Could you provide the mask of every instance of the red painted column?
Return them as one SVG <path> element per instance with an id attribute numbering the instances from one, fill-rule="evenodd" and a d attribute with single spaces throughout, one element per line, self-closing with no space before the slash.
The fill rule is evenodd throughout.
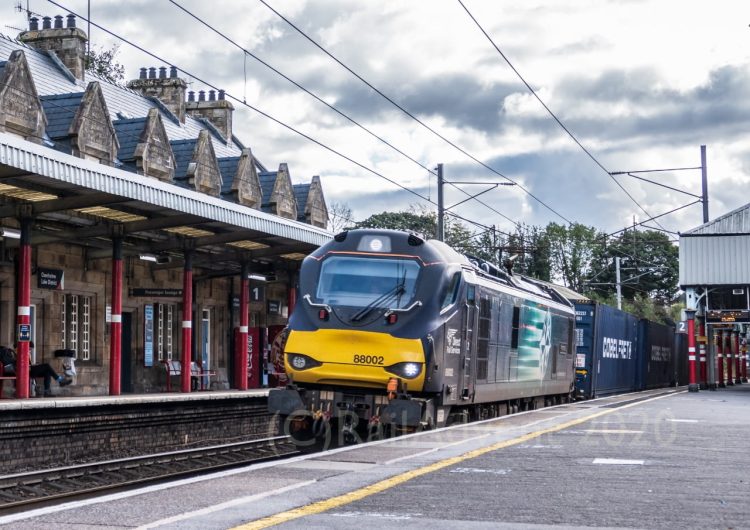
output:
<path id="1" fill-rule="evenodd" d="M 242 264 L 240 288 L 240 305 L 239 346 L 238 389 L 243 390 L 248 390 L 248 342 L 249 320 L 249 266 L 246 264 Z"/>
<path id="2" fill-rule="evenodd" d="M 741 358 L 744 363 L 740 350 L 739 341 L 739 331 L 733 331 L 732 334 L 733 348 L 735 363 L 735 384 L 742 384 L 741 367 Z"/>
<path id="3" fill-rule="evenodd" d="M 689 381 L 688 390 L 691 392 L 699 392 L 699 387 L 696 375 L 696 351 L 695 328 L 695 310 L 686 310 L 687 321 L 688 349 Z"/>
<path id="4" fill-rule="evenodd" d="M 30 334 L 31 263 L 31 219 L 24 217 L 21 221 L 21 232 L 17 276 L 18 299 L 17 316 L 17 339 L 16 380 L 16 397 L 20 399 L 29 398 L 29 362 L 30 350 L 29 346 Z M 27 334 L 22 337 L 22 330 Z"/>
<path id="5" fill-rule="evenodd" d="M 183 288 L 182 327 L 181 388 L 182 393 L 189 393 L 191 390 L 191 371 L 192 349 L 192 308 L 193 304 L 192 281 L 193 277 L 192 262 L 193 255 L 191 250 L 185 250 L 184 255 Z"/>
<path id="6" fill-rule="evenodd" d="M 701 341 L 698 345 L 700 366 L 700 374 L 699 383 L 700 389 L 708 389 L 708 371 L 707 358 L 706 337 L 705 320 L 702 318 L 699 322 L 699 336 L 701 337 Z"/>
<path id="7" fill-rule="evenodd" d="M 112 280 L 111 285 L 112 289 L 111 300 L 110 351 L 109 390 L 109 395 L 117 396 L 121 394 L 121 358 L 122 336 L 122 239 L 119 237 L 114 237 L 113 243 Z"/>
<path id="8" fill-rule="evenodd" d="M 724 350 L 723 331 L 716 331 L 715 333 L 716 337 L 715 338 L 717 350 L 717 373 L 718 387 L 722 388 L 726 386 L 724 380 L 724 357 L 723 359 Z"/>
<path id="9" fill-rule="evenodd" d="M 742 379 L 744 383 L 748 382 L 747 372 L 748 366 L 748 352 L 747 335 L 746 331 L 745 336 L 744 344 L 742 346 L 743 359 L 742 368 Z"/>
<path id="10" fill-rule="evenodd" d="M 725 361 L 727 365 L 727 379 L 726 383 L 729 387 L 734 385 L 734 358 L 732 350 L 732 341 L 731 332 L 724 332 L 723 335 L 724 339 L 724 343 Z"/>

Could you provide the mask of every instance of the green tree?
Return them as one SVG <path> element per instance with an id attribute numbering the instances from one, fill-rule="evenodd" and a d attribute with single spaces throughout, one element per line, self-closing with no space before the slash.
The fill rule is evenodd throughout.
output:
<path id="1" fill-rule="evenodd" d="M 616 273 L 614 263 L 616 257 L 620 256 L 621 287 L 623 298 L 633 301 L 638 293 L 656 299 L 662 304 L 671 303 L 678 291 L 678 281 L 679 263 L 678 250 L 666 234 L 652 230 L 641 231 L 635 230 L 627 230 L 603 246 L 597 248 L 593 260 L 595 273 L 588 279 L 592 284 L 596 283 L 600 289 L 610 294 L 616 292 Z"/>
<path id="2" fill-rule="evenodd" d="M 329 218 L 328 229 L 334 233 L 337 233 L 352 225 L 352 211 L 348 204 L 343 202 L 333 201 L 328 209 Z"/>
<path id="3" fill-rule="evenodd" d="M 87 51 L 85 62 L 86 70 L 100 76 L 114 84 L 123 85 L 125 67 L 117 62 L 116 58 L 119 52 L 119 45 L 115 44 L 112 48 L 107 49 L 101 48 L 92 48 Z"/>
<path id="4" fill-rule="evenodd" d="M 380 228 L 415 232 L 428 239 L 435 239 L 437 232 L 437 217 L 435 213 L 417 206 L 412 206 L 410 211 L 392 212 L 384 212 L 372 215 L 365 220 L 355 223 L 355 228 Z M 445 238 L 445 243 L 451 246 L 460 252 L 475 255 L 479 247 L 474 241 L 474 234 L 460 222 L 450 217 L 446 217 L 444 228 Z"/>
<path id="5" fill-rule="evenodd" d="M 551 267 L 549 243 L 545 230 L 537 226 L 520 223 L 517 227 L 515 232 L 509 235 L 503 248 L 502 258 L 503 264 L 512 263 L 513 271 L 546 281 L 551 281 Z"/>
<path id="6" fill-rule="evenodd" d="M 622 306 L 622 310 L 634 315 L 639 318 L 645 318 L 652 321 L 669 325 L 674 325 L 675 321 L 679 319 L 679 312 L 681 307 L 678 303 L 672 306 L 663 304 L 656 300 L 642 293 L 638 293 L 632 300 L 627 299 L 623 299 Z M 601 303 L 609 305 L 613 307 L 617 307 L 616 295 L 609 293 L 605 294 L 594 292 L 589 294 L 590 298 Z"/>
<path id="7" fill-rule="evenodd" d="M 592 261 L 597 254 L 597 250 L 601 245 L 601 234 L 598 234 L 595 228 L 576 223 L 569 225 L 561 225 L 551 222 L 545 229 L 549 251 L 552 276 L 563 285 L 583 294 L 586 287 L 585 282 L 592 269 Z"/>

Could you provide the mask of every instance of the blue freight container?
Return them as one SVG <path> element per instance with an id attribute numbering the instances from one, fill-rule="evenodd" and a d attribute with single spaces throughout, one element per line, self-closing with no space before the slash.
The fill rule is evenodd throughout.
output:
<path id="1" fill-rule="evenodd" d="M 638 373 L 640 360 L 638 344 L 638 319 L 632 315 L 607 305 L 589 301 L 587 302 L 575 302 L 576 316 L 576 393 L 579 398 L 591 398 L 621 392 L 634 391 L 637 387 Z"/>
<path id="2" fill-rule="evenodd" d="M 675 386 L 687 385 L 689 382 L 688 345 L 688 338 L 686 333 L 676 333 L 675 338 Z"/>
<path id="3" fill-rule="evenodd" d="M 676 380 L 675 335 L 675 328 L 650 321 L 642 318 L 639 323 L 639 341 L 641 353 L 638 374 L 637 388 L 645 390 L 664 387 L 674 385 Z"/>

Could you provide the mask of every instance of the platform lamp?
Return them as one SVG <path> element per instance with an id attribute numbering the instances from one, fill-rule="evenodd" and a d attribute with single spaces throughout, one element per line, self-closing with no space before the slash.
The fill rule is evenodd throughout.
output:
<path id="1" fill-rule="evenodd" d="M 687 321 L 688 349 L 689 377 L 689 383 L 688 388 L 689 392 L 699 392 L 700 387 L 697 381 L 696 372 L 696 348 L 695 325 L 695 319 L 696 309 L 685 309 L 685 313 Z"/>

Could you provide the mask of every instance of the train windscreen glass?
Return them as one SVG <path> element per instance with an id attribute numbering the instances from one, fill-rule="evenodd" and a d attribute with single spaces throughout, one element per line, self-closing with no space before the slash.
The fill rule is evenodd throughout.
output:
<path id="1" fill-rule="evenodd" d="M 385 259 L 333 256 L 326 259 L 322 264 L 316 297 L 322 303 L 338 306 L 363 307 L 369 305 L 392 309 L 406 307 L 414 297 L 416 282 L 420 267 L 416 261 L 401 259 Z"/>

